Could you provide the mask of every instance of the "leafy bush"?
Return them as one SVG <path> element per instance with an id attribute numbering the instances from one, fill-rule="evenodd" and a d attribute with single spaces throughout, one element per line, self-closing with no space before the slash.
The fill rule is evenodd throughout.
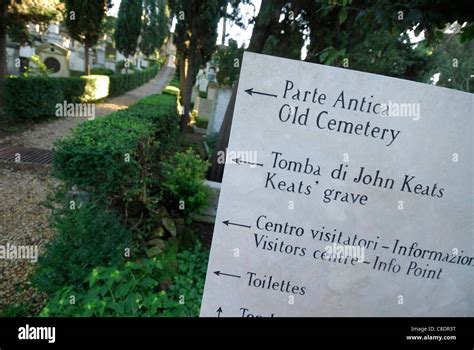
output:
<path id="1" fill-rule="evenodd" d="M 55 114 L 55 107 L 57 103 L 63 103 L 64 99 L 64 95 L 59 80 L 55 78 L 43 77 L 12 77 L 5 80 L 5 92 L 7 113 L 15 119 L 27 119 L 36 120 L 53 117 Z"/>
<path id="2" fill-rule="evenodd" d="M 46 65 L 42 62 L 41 57 L 37 55 L 32 55 L 30 59 L 30 64 L 27 68 L 26 66 L 26 71 L 21 75 L 25 77 L 32 76 L 41 76 L 45 77 L 51 74 L 52 70 L 48 69 Z"/>
<path id="3" fill-rule="evenodd" d="M 219 70 L 216 75 L 217 80 L 220 85 L 232 86 L 238 79 L 240 72 L 240 65 L 235 65 L 236 60 L 241 63 L 242 61 L 244 50 L 243 46 L 239 47 L 237 41 L 230 39 L 228 45 L 219 48 L 215 53 L 213 58 L 217 63 Z"/>
<path id="4" fill-rule="evenodd" d="M 34 283 L 40 290 L 51 293 L 66 285 L 80 285 L 92 268 L 99 265 L 117 265 L 123 260 L 125 247 L 130 247 L 132 236 L 131 232 L 122 226 L 118 216 L 107 209 L 90 201 L 81 205 L 77 205 L 75 209 L 70 209 L 69 205 L 65 205 L 54 211 L 53 220 L 57 232 L 55 237 L 46 247 L 46 252 L 38 259 L 38 268 L 34 277 Z"/>
<path id="5" fill-rule="evenodd" d="M 162 185 L 164 190 L 165 196 L 169 198 L 178 208 L 180 200 L 184 202 L 184 212 L 188 214 L 203 208 L 207 205 L 209 197 L 211 193 L 210 189 L 206 186 L 203 180 L 208 167 L 208 163 L 202 160 L 190 149 L 185 152 L 179 152 L 175 154 L 163 163 L 163 178 Z"/>
<path id="6" fill-rule="evenodd" d="M 128 262 L 119 267 L 102 267 L 94 268 L 85 281 L 88 286 L 86 291 L 78 291 L 71 286 L 65 287 L 54 293 L 41 313 L 41 317 L 62 316 L 114 316 L 171 317 L 198 316 L 203 292 L 205 275 L 207 266 L 208 251 L 201 251 L 199 246 L 193 250 L 185 251 L 177 254 L 178 272 L 174 275 L 170 289 L 163 288 L 163 283 L 166 273 L 166 266 L 161 258 L 142 259 L 138 262 Z M 72 295 L 75 299 L 75 304 L 70 303 Z"/>
<path id="7" fill-rule="evenodd" d="M 88 277 L 88 289 L 83 293 L 70 286 L 63 288 L 52 297 L 40 315 L 45 317 L 54 316 L 79 316 L 83 317 L 98 316 L 155 316 L 161 311 L 175 304 L 168 299 L 166 292 L 159 290 L 159 276 L 163 268 L 161 262 L 156 258 L 144 259 L 139 263 L 127 262 L 122 268 L 112 267 L 102 267 L 94 268 Z M 74 303 L 70 303 L 70 298 L 73 294 L 75 298 Z"/>
<path id="8" fill-rule="evenodd" d="M 31 315 L 32 310 L 32 306 L 27 300 L 23 303 L 8 305 L 6 306 L 2 312 L 0 312 L 0 317 L 9 317 L 13 318 L 18 317 L 27 317 Z"/>
<path id="9" fill-rule="evenodd" d="M 169 288 L 168 293 L 173 300 L 182 300 L 185 301 L 176 308 L 180 316 L 193 317 L 198 317 L 199 315 L 204 287 L 209 255 L 209 250 L 202 250 L 200 244 L 197 244 L 195 248 L 190 250 L 184 250 L 178 254 L 178 272 L 174 277 L 172 283 Z"/>

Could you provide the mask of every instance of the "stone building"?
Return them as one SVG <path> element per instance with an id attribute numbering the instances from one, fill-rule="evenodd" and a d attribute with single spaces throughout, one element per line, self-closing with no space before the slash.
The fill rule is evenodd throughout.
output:
<path id="1" fill-rule="evenodd" d="M 32 46 L 23 46 L 7 37 L 7 73 L 13 75 L 17 75 L 25 71 L 25 67 L 29 66 L 32 55 L 39 55 L 43 63 L 54 72 L 52 76 L 69 76 L 71 70 L 78 71 L 84 71 L 84 46 L 80 43 L 71 39 L 64 25 L 57 23 L 52 23 L 43 29 L 40 25 L 28 25 L 29 33 L 32 39 Z M 98 44 L 90 50 L 91 67 L 99 67 L 115 70 L 116 58 L 116 53 L 114 48 L 113 39 L 110 35 L 104 34 Z"/>

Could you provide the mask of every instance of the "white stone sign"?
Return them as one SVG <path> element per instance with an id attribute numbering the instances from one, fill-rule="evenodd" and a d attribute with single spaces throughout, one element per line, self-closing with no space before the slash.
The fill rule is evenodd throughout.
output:
<path id="1" fill-rule="evenodd" d="M 216 317 L 345 316 L 474 316 L 473 157 L 473 95 L 444 88 L 354 71 L 245 52 L 240 80 L 200 316 Z"/>

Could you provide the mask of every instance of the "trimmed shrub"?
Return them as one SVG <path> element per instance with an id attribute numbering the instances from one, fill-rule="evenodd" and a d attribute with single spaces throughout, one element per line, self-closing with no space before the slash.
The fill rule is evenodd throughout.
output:
<path id="1" fill-rule="evenodd" d="M 69 203 L 63 203 L 62 209 L 55 209 L 53 213 L 53 222 L 56 228 L 57 235 L 46 247 L 46 253 L 38 259 L 38 268 L 34 277 L 34 283 L 40 290 L 51 293 L 67 285 L 79 286 L 92 268 L 99 265 L 108 266 L 117 264 L 123 261 L 124 249 L 131 246 L 132 232 L 122 226 L 118 216 L 104 207 L 91 202 L 82 203 L 78 200 L 75 209 L 70 209 Z"/>
<path id="2" fill-rule="evenodd" d="M 80 77 L 84 75 L 84 72 L 83 71 L 75 70 L 70 69 L 70 76 L 73 77 Z"/>
<path id="3" fill-rule="evenodd" d="M 124 82 L 125 80 L 125 75 L 121 74 L 116 74 L 109 76 L 110 80 L 109 92 L 110 96 L 116 96 L 122 94 L 125 90 Z"/>
<path id="4" fill-rule="evenodd" d="M 156 95 L 152 95 L 142 98 L 134 105 L 130 107 L 132 108 L 136 106 L 144 105 L 168 109 L 170 112 L 174 107 L 174 113 L 176 113 L 176 98 L 174 97 L 168 96 L 161 94 L 154 94 Z"/>
<path id="5" fill-rule="evenodd" d="M 13 77 L 6 79 L 5 84 L 6 109 L 8 114 L 15 119 L 27 119 L 36 120 L 53 117 L 55 114 L 55 108 L 56 104 L 63 103 L 65 97 L 61 88 L 61 84 L 58 79 L 45 77 Z"/>
<path id="6" fill-rule="evenodd" d="M 153 121 L 155 134 L 160 144 L 159 147 L 162 155 L 166 155 L 173 147 L 176 142 L 178 134 L 178 127 L 179 119 L 177 116 L 177 106 L 176 97 L 158 94 L 149 96 L 140 100 L 134 105 L 129 108 L 130 116 L 140 119 L 146 117 Z"/>
<path id="7" fill-rule="evenodd" d="M 163 90 L 163 94 L 167 94 L 175 96 L 179 96 L 180 95 L 180 91 L 179 88 L 169 85 Z"/>
<path id="8" fill-rule="evenodd" d="M 109 88 L 110 80 L 108 76 L 104 75 L 91 75 L 89 76 L 82 76 L 81 79 L 85 80 L 85 89 L 84 94 L 82 98 L 85 101 L 97 101 L 103 99 L 109 95 Z"/>
<path id="9" fill-rule="evenodd" d="M 128 109 L 115 112 L 105 117 L 80 124 L 73 132 L 71 136 L 55 144 L 55 151 L 53 155 L 53 174 L 64 181 L 69 186 L 76 185 L 83 190 L 96 194 L 102 198 L 129 202 L 147 195 L 143 191 L 148 189 L 143 185 L 149 182 L 148 175 L 151 168 L 155 167 L 161 156 L 169 151 L 175 142 L 179 120 L 176 115 L 176 100 L 171 96 L 161 96 L 146 100 Z"/>
<path id="10" fill-rule="evenodd" d="M 109 76 L 115 74 L 115 73 L 113 70 L 106 68 L 101 67 L 91 68 L 91 74 L 94 75 L 105 75 Z"/>
<path id="11" fill-rule="evenodd" d="M 142 85 L 147 82 L 158 74 L 159 67 L 158 65 L 154 65 L 150 67 L 143 70 L 136 70 L 129 74 L 116 74 L 110 75 L 110 96 L 116 96 Z"/>
<path id="12" fill-rule="evenodd" d="M 70 103 L 79 103 L 83 101 L 83 96 L 85 92 L 86 85 L 86 81 L 78 77 L 68 77 L 64 78 L 60 77 L 61 78 L 56 78 L 59 82 L 64 96 L 64 100 Z"/>
<path id="13" fill-rule="evenodd" d="M 180 88 L 180 82 L 178 78 L 173 78 L 169 85 L 177 88 Z"/>
<path id="14" fill-rule="evenodd" d="M 22 120 L 27 119 L 36 120 L 54 117 L 56 110 L 56 105 L 65 101 L 69 103 L 75 103 L 96 101 L 107 97 L 109 93 L 109 76 L 96 76 L 70 77 L 12 77 L 5 80 L 6 111 L 13 119 Z"/>
<path id="15" fill-rule="evenodd" d="M 129 112 L 125 110 L 113 113 L 106 117 L 83 123 L 73 131 L 72 137 L 65 139 L 57 144 L 53 157 L 53 174 L 71 186 L 75 184 L 83 190 L 97 194 L 105 198 L 122 198 L 127 199 L 134 196 L 135 192 L 139 190 L 141 167 L 139 161 L 139 151 L 140 145 L 144 147 L 153 141 L 153 124 L 148 118 L 138 122 L 129 116 Z M 129 161 L 125 160 L 130 157 Z"/>
<path id="16" fill-rule="evenodd" d="M 96 67 L 91 69 L 91 75 L 105 75 L 109 76 L 114 74 L 116 73 L 112 70 L 107 68 L 100 67 Z M 70 76 L 75 77 L 80 77 L 85 75 L 85 73 L 84 71 L 74 70 L 70 70 Z"/>

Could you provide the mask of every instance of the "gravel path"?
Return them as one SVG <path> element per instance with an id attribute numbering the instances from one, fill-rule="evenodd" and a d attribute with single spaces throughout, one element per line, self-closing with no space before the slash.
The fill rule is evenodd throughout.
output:
<path id="1" fill-rule="evenodd" d="M 49 218 L 50 212 L 42 204 L 54 187 L 61 183 L 50 175 L 51 166 L 8 163 L 0 161 L 0 192 L 1 196 L 0 205 L 0 314 L 7 305 L 11 305 L 26 301 L 32 304 L 34 314 L 40 311 L 45 300 L 45 296 L 33 289 L 28 281 L 29 274 L 34 270 L 35 264 L 27 259 L 9 259 L 1 256 L 7 247 L 27 246 L 33 249 L 37 247 L 40 254 L 45 244 L 54 237 L 54 231 L 49 225 Z M 84 118 L 64 118 L 51 122 L 41 124 L 20 134 L 3 137 L 0 135 L 0 145 L 5 144 L 19 145 L 47 149 L 52 149 L 54 140 L 63 138 L 70 133 L 71 129 L 88 119 Z M 143 97 L 160 92 L 171 80 L 174 75 L 175 67 L 169 64 L 161 70 L 157 77 L 146 84 L 119 97 L 108 99 L 96 106 L 96 116 L 106 115 L 116 110 L 125 108 Z"/>
<path id="2" fill-rule="evenodd" d="M 0 190 L 2 199 L 0 203 L 0 247 L 37 246 L 40 253 L 45 243 L 52 239 L 54 232 L 48 225 L 49 210 L 40 204 L 45 201 L 50 190 L 59 184 L 59 181 L 49 175 L 50 167 L 42 165 L 20 165 L 13 163 L 0 162 Z M 0 258 L 0 311 L 8 304 L 14 304 L 23 301 L 30 301 L 36 309 L 42 303 L 43 297 L 30 287 L 27 280 L 28 275 L 34 268 L 34 262 L 26 259 L 9 259 L 14 256 Z"/>

